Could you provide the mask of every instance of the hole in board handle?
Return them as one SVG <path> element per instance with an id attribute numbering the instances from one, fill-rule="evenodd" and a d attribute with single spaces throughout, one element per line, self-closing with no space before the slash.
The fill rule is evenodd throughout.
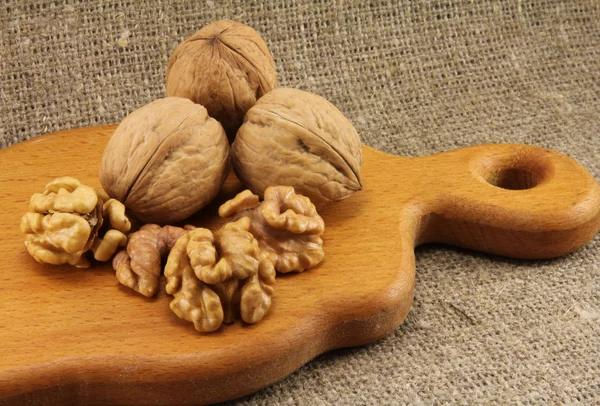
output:
<path id="1" fill-rule="evenodd" d="M 516 151 L 506 151 L 509 153 L 500 153 L 476 162 L 473 167 L 475 173 L 489 184 L 507 190 L 524 190 L 531 189 L 550 179 L 554 170 L 553 166 L 547 155 L 547 151 L 540 149 L 521 148 Z"/>
<path id="2" fill-rule="evenodd" d="M 536 186 L 540 183 L 541 177 L 539 173 L 520 168 L 505 168 L 500 170 L 493 176 L 488 176 L 486 180 L 488 183 L 501 188 L 511 190 L 524 190 L 532 188 Z"/>

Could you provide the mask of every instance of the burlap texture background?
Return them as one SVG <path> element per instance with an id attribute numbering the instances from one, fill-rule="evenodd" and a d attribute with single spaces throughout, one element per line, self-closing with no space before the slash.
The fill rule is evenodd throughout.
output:
<path id="1" fill-rule="evenodd" d="M 355 124 L 365 143 L 386 152 L 404 155 L 424 155 L 473 144 L 511 142 L 540 145 L 571 155 L 600 179 L 600 4 L 597 0 L 433 1 L 378 1 L 252 2 L 120 0 L 116 1 L 21 1 L 4 3 L 0 9 L 0 147 L 60 129 L 119 122 L 129 112 L 163 95 L 167 58 L 178 43 L 208 22 L 226 17 L 252 25 L 263 35 L 276 61 L 280 85 L 317 92 L 338 106 Z M 418 249 L 416 299 L 408 319 L 393 335 L 373 345 L 325 354 L 274 386 L 233 403 L 248 404 L 488 404 L 492 403 L 593 404 L 600 401 L 600 241 L 599 237 L 574 254 L 552 261 L 525 261 L 511 260 L 439 246 Z"/>

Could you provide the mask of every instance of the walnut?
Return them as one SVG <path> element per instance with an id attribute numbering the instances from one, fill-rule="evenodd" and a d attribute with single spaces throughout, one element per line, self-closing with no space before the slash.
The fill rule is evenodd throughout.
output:
<path id="1" fill-rule="evenodd" d="M 126 249 L 118 252 L 113 259 L 112 264 L 120 283 L 147 297 L 152 297 L 157 291 L 162 268 L 161 263 L 162 259 L 172 248 L 179 237 L 196 227 L 187 225 L 183 228 L 171 226 L 162 227 L 156 224 L 146 224 L 137 231 L 131 234 Z"/>
<path id="2" fill-rule="evenodd" d="M 131 223 L 125 213 L 125 208 L 122 203 L 114 199 L 109 198 L 102 206 L 102 226 L 99 233 L 102 237 L 98 235 L 95 238 L 92 246 L 92 250 L 94 254 L 94 258 L 99 261 L 107 261 L 112 257 L 119 247 L 123 246 L 128 242 L 125 233 L 131 229 Z M 109 224 L 111 227 L 104 227 Z M 101 196 L 97 191 L 99 198 Z"/>
<path id="3" fill-rule="evenodd" d="M 362 188 L 361 179 L 362 145 L 358 134 L 353 126 L 334 105 L 318 95 L 294 89 L 278 88 L 261 97 L 248 112 L 232 146 L 233 166 L 238 177 L 247 188 L 261 196 L 267 187 L 281 185 L 292 186 L 299 193 L 308 197 L 317 205 L 346 198 Z"/>
<path id="4" fill-rule="evenodd" d="M 184 41 L 175 49 L 168 62 L 166 78 L 166 96 L 177 96 L 187 98 L 206 107 L 210 116 L 218 120 L 223 126 L 229 138 L 233 140 L 246 112 L 263 95 L 276 87 L 276 74 L 274 61 L 264 41 L 256 31 L 248 26 L 234 21 L 222 20 L 205 26 L 199 31 Z"/>
<path id="5" fill-rule="evenodd" d="M 261 320 L 270 308 L 275 278 L 275 272 L 272 262 L 259 250 L 258 243 L 248 231 L 250 225 L 249 218 L 229 223 L 213 234 L 209 229 L 199 228 L 180 237 L 171 251 L 165 267 L 166 287 L 168 293 L 174 296 L 170 306 L 177 316 L 185 320 L 193 322 L 196 329 L 202 332 L 216 331 L 223 323 L 232 323 L 238 314 L 245 323 L 255 323 Z"/>
<path id="6" fill-rule="evenodd" d="M 176 222 L 185 219 L 209 203 L 218 193 L 227 176 L 230 166 L 229 144 L 221 125 L 215 120 L 209 117 L 205 108 L 186 99 L 174 97 L 157 100 L 133 112 L 122 121 L 106 146 L 100 167 L 100 180 L 103 187 L 110 196 L 122 202 L 134 216 L 145 222 L 164 224 Z"/>
<path id="7" fill-rule="evenodd" d="M 219 209 L 219 216 L 224 217 L 234 216 L 233 221 L 240 219 L 248 219 L 250 225 L 248 229 L 258 241 L 260 250 L 274 263 L 276 270 L 282 273 L 287 273 L 292 271 L 299 272 L 312 268 L 322 261 L 324 254 L 322 246 L 323 242 L 320 236 L 324 231 L 324 221 L 318 214 L 316 208 L 307 197 L 295 193 L 293 187 L 283 186 L 267 188 L 264 194 L 264 201 L 259 204 L 259 198 L 248 190 L 241 192 L 233 199 L 223 204 Z"/>
<path id="8" fill-rule="evenodd" d="M 93 251 L 95 259 L 102 261 L 109 260 L 119 246 L 124 245 L 126 241 L 125 233 L 130 229 L 131 225 L 125 214 L 125 209 L 120 202 L 110 199 L 104 203 L 93 188 L 82 184 L 77 179 L 70 177 L 58 178 L 47 184 L 43 192 L 31 195 L 29 211 L 21 219 L 21 229 L 26 235 L 25 244 L 29 253 L 37 262 L 53 264 L 69 264 L 84 268 L 90 266 L 90 261 L 83 255 L 89 250 Z"/>

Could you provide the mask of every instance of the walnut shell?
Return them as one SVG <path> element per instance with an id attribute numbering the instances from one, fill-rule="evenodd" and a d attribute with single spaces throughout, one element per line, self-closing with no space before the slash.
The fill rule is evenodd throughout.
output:
<path id="1" fill-rule="evenodd" d="M 232 146 L 233 167 L 241 182 L 254 193 L 262 196 L 267 187 L 281 185 L 292 186 L 298 194 L 306 195 L 317 205 L 346 198 L 362 188 L 361 177 L 362 147 L 359 135 L 349 120 L 332 104 L 320 96 L 299 90 L 287 88 L 278 88 L 265 95 L 249 110 Z"/>
<path id="2" fill-rule="evenodd" d="M 204 107 L 184 98 L 170 97 L 157 100 L 138 109 L 125 118 L 116 129 L 105 149 L 99 174 L 101 184 L 108 195 L 122 202 L 133 215 L 142 221 L 163 224 L 176 222 L 186 218 L 208 204 L 218 193 L 228 173 L 230 166 L 229 145 L 222 126 L 209 116 Z"/>
<path id="3" fill-rule="evenodd" d="M 223 126 L 230 139 L 233 140 L 247 110 L 264 94 L 276 87 L 276 77 L 275 64 L 265 42 L 253 28 L 237 22 L 226 20 L 222 20 L 206 26 L 177 46 L 168 62 L 166 78 L 166 96 L 177 96 L 187 98 L 206 107 L 210 116 L 218 120 Z"/>

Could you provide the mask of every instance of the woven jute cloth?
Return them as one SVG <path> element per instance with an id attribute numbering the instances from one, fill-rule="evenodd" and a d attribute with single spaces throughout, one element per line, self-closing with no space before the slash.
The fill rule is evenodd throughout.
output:
<path id="1" fill-rule="evenodd" d="M 220 19 L 233 19 L 253 26 L 264 37 L 276 61 L 279 85 L 316 92 L 334 103 L 355 125 L 365 144 L 393 154 L 418 156 L 481 143 L 524 143 L 550 148 L 573 157 L 600 179 L 600 1 L 588 0 L 329 1 L 151 1 L 40 1 L 5 2 L 0 8 L 0 148 L 55 130 L 118 122 L 133 110 L 163 95 L 167 60 L 178 43 L 207 23 Z M 600 241 L 599 237 L 567 257 L 545 261 L 511 260 L 443 246 L 428 246 L 417 249 L 417 278 L 414 305 L 406 321 L 391 336 L 369 346 L 335 351 L 319 357 L 283 380 L 232 404 L 498 404 L 517 403 L 546 404 L 599 404 L 600 395 Z"/>

